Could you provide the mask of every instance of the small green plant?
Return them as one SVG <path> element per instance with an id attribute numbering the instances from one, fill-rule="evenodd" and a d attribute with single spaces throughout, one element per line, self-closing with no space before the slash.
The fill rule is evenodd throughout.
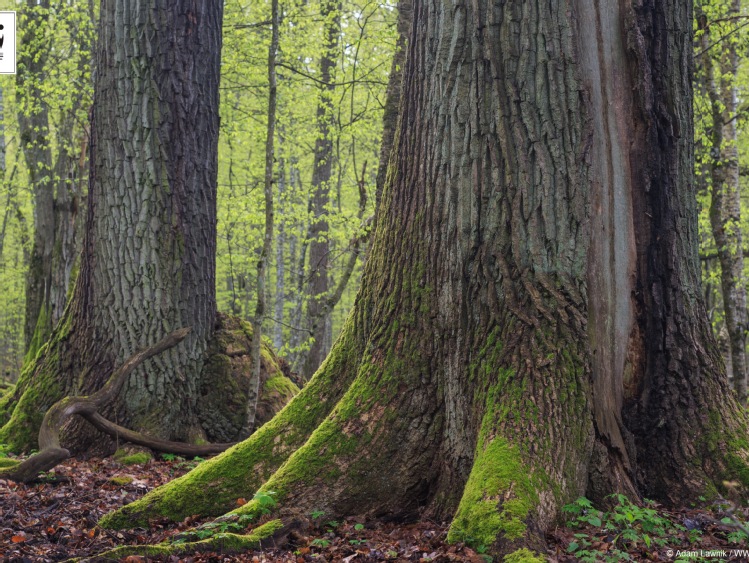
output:
<path id="1" fill-rule="evenodd" d="M 260 514 L 266 514 L 270 513 L 272 508 L 277 504 L 275 499 L 273 498 L 277 493 L 273 491 L 259 491 L 254 494 L 253 500 L 257 502 L 260 510 Z"/>
<path id="2" fill-rule="evenodd" d="M 610 497 L 615 503 L 613 509 L 604 513 L 595 509 L 589 499 L 581 498 L 563 508 L 564 512 L 573 516 L 567 526 L 581 528 L 587 526 L 600 528 L 613 537 L 611 549 L 605 553 L 590 549 L 595 538 L 587 533 L 577 533 L 567 549 L 568 553 L 573 554 L 583 563 L 626 561 L 632 560 L 627 551 L 641 545 L 649 549 L 654 545 L 660 547 L 675 541 L 677 532 L 686 532 L 685 528 L 679 524 L 675 524 L 659 513 L 652 502 L 646 500 L 644 506 L 633 505 L 625 495 L 617 494 Z M 697 541 L 701 532 L 689 533 L 690 541 Z"/>
<path id="3" fill-rule="evenodd" d="M 351 539 L 353 540 L 349 540 L 349 544 L 354 545 L 359 545 L 367 543 L 366 540 L 362 539 Z"/>
<path id="4" fill-rule="evenodd" d="M 176 540 L 171 543 L 182 543 L 194 537 L 201 540 L 220 534 L 229 532 L 238 533 L 245 531 L 252 521 L 254 516 L 247 514 L 243 514 L 235 520 L 226 520 L 209 522 L 200 526 L 193 531 L 185 532 L 178 535 Z"/>
<path id="5" fill-rule="evenodd" d="M 170 453 L 162 453 L 161 456 L 164 461 L 173 461 L 177 459 L 179 457 L 174 454 Z"/>
<path id="6" fill-rule="evenodd" d="M 363 530 L 365 526 L 363 525 L 365 524 L 358 523 L 354 525 L 354 529 L 357 531 Z"/>
<path id="7" fill-rule="evenodd" d="M 310 542 L 310 545 L 323 548 L 328 547 L 331 543 L 331 541 L 326 539 L 318 538 L 316 538 Z"/>
<path id="8" fill-rule="evenodd" d="M 8 453 L 10 452 L 10 446 L 6 444 L 2 443 L 0 443 L 0 458 L 4 458 L 8 457 Z"/>
<path id="9" fill-rule="evenodd" d="M 314 519 L 318 519 L 324 516 L 325 512 L 323 511 L 314 511 L 310 513 L 311 518 Z"/>

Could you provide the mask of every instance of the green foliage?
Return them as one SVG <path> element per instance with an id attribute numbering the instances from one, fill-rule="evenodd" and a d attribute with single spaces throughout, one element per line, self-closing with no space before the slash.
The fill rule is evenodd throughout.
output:
<path id="1" fill-rule="evenodd" d="M 63 171 L 55 166 L 62 156 L 86 164 L 82 151 L 87 145 L 88 113 L 92 102 L 91 47 L 95 32 L 93 3 L 88 0 L 56 1 L 45 3 L 22 3 L 0 0 L 0 9 L 18 10 L 18 76 L 6 75 L 0 77 L 0 154 L 0 286 L 4 289 L 0 295 L 0 378 L 16 380 L 21 372 L 24 356 L 24 326 L 26 279 L 33 239 L 34 219 L 32 175 L 38 182 L 49 181 L 56 192 L 63 189 L 78 192 L 81 200 L 85 186 L 85 170 Z M 36 160 L 30 171 L 23 152 L 32 148 L 48 150 L 51 160 Z M 19 124 L 21 118 L 40 117 L 46 114 L 46 119 L 36 119 L 44 125 L 36 125 L 31 134 L 22 138 Z M 27 358 L 30 362 L 46 337 L 45 331 L 38 331 Z"/>
<path id="2" fill-rule="evenodd" d="M 248 26 L 247 21 L 260 22 L 270 20 L 270 3 L 256 0 L 228 0 L 225 5 L 219 164 L 217 275 L 217 299 L 220 310 L 249 318 L 254 314 L 257 254 L 262 244 L 264 155 L 267 96 L 267 51 L 270 38 L 269 25 Z M 275 323 L 269 325 L 276 347 L 298 368 L 310 343 L 307 331 L 303 331 L 308 298 L 306 285 L 313 267 L 306 256 L 309 245 L 311 183 L 314 147 L 319 135 L 316 125 L 318 102 L 328 94 L 319 80 L 319 62 L 323 53 L 324 21 L 320 18 L 321 0 L 283 4 L 280 34 L 275 182 L 276 238 L 270 264 L 268 285 Z M 333 76 L 330 139 L 334 147 L 327 218 L 327 237 L 331 243 L 329 280 L 334 288 L 348 259 L 350 240 L 363 233 L 358 214 L 360 182 L 369 194 L 366 216 L 372 213 L 386 87 L 395 43 L 395 4 L 390 2 L 346 2 L 340 3 L 341 30 Z M 332 316 L 332 338 L 339 331 L 356 294 L 355 283 L 349 284 Z"/>
<path id="3" fill-rule="evenodd" d="M 632 504 L 626 496 L 617 493 L 610 497 L 615 504 L 611 510 L 606 512 L 596 510 L 587 498 L 579 498 L 573 503 L 563 507 L 563 512 L 570 515 L 572 519 L 566 523 L 570 528 L 581 528 L 590 526 L 604 530 L 612 537 L 612 547 L 606 553 L 598 552 L 592 547 L 595 538 L 587 533 L 577 533 L 574 540 L 568 546 L 567 551 L 575 556 L 583 563 L 630 561 L 632 559 L 628 552 L 639 545 L 644 545 L 648 550 L 654 546 L 662 547 L 676 541 L 676 533 L 685 531 L 684 526 L 672 522 L 658 512 L 651 501 L 645 501 L 645 507 Z"/>

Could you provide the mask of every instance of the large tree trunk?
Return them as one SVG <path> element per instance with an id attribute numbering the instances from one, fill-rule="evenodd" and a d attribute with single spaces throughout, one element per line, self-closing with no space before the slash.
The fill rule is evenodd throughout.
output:
<path id="1" fill-rule="evenodd" d="M 389 77 L 383 114 L 383 128 L 379 161 L 376 179 L 376 210 L 379 206 L 383 190 L 387 180 L 387 171 L 396 132 L 401 94 L 403 70 L 406 61 L 407 43 L 412 22 L 413 0 L 399 0 L 397 8 L 398 12 L 397 27 L 398 35 Z"/>
<path id="2" fill-rule="evenodd" d="M 101 4 L 91 147 L 91 167 L 88 216 L 80 272 L 71 302 L 47 346 L 18 389 L 14 414 L 0 434 L 16 445 L 26 445 L 38 426 L 32 422 L 54 397 L 86 394 L 102 385 L 105 375 L 140 348 L 147 347 L 179 327 L 192 327 L 192 333 L 180 345 L 138 368 L 125 384 L 122 397 L 109 413 L 118 423 L 163 438 L 188 441 L 206 437 L 196 409 L 205 352 L 216 322 L 215 276 L 218 91 L 221 42 L 222 1 L 199 2 L 154 0 L 137 4 L 123 0 L 106 0 Z"/>
<path id="3" fill-rule="evenodd" d="M 730 391 L 700 295 L 691 127 L 691 8 L 681 0 L 520 2 L 457 2 L 450 6 L 428 0 L 416 0 L 404 82 L 399 131 L 377 221 L 375 237 L 355 307 L 334 348 L 309 385 L 278 416 L 241 445 L 103 520 L 105 526 L 128 526 L 159 514 L 178 520 L 195 513 L 216 514 L 232 509 L 236 498 L 261 490 L 276 491 L 281 517 L 321 510 L 328 515 L 454 518 L 448 537 L 507 553 L 524 544 L 543 550 L 545 532 L 555 521 L 562 505 L 585 493 L 596 500 L 614 492 L 682 503 L 699 495 L 715 496 L 725 477 L 747 483 L 745 419 Z M 234 513 L 258 512 L 258 503 L 247 503 Z"/>

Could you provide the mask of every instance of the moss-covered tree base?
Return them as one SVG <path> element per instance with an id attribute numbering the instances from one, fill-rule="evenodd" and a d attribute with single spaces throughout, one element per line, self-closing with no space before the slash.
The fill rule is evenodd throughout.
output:
<path id="1" fill-rule="evenodd" d="M 56 402 L 66 396 L 78 395 L 85 386 L 88 369 L 71 356 L 70 340 L 75 338 L 67 313 L 62 322 L 55 330 L 50 341 L 40 348 L 35 358 L 26 365 L 16 387 L 0 399 L 0 442 L 8 445 L 12 451 L 21 453 L 38 447 L 37 438 L 39 427 L 46 411 Z M 210 341 L 200 385 L 200 396 L 197 402 L 197 414 L 203 432 L 209 442 L 232 442 L 238 439 L 246 411 L 245 404 L 252 370 L 250 351 L 252 335 L 251 325 L 237 318 L 218 315 L 213 339 Z M 262 349 L 261 386 L 262 393 L 258 403 L 257 420 L 259 425 L 271 419 L 300 390 L 283 371 L 281 361 L 264 341 Z M 63 444 L 75 452 L 77 435 L 63 435 Z M 158 420 L 150 426 L 156 425 L 150 433 L 158 435 Z"/>

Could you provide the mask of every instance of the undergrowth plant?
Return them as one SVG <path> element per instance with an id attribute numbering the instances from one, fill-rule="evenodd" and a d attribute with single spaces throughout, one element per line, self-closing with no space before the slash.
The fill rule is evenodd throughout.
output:
<path id="1" fill-rule="evenodd" d="M 633 559 L 628 552 L 642 546 L 648 549 L 655 547 L 663 547 L 678 541 L 678 534 L 687 531 L 685 527 L 668 519 L 656 510 L 652 501 L 646 500 L 644 506 L 635 505 L 623 494 L 616 494 L 609 497 L 616 502 L 612 509 L 606 512 L 595 509 L 589 499 L 581 498 L 563 508 L 563 512 L 570 515 L 572 519 L 566 523 L 571 528 L 582 528 L 589 525 L 598 528 L 612 536 L 610 548 L 604 553 L 594 548 L 594 543 L 599 542 L 597 538 L 587 533 L 574 533 L 575 540 L 570 543 L 566 551 L 576 556 L 582 563 L 632 561 Z"/>

